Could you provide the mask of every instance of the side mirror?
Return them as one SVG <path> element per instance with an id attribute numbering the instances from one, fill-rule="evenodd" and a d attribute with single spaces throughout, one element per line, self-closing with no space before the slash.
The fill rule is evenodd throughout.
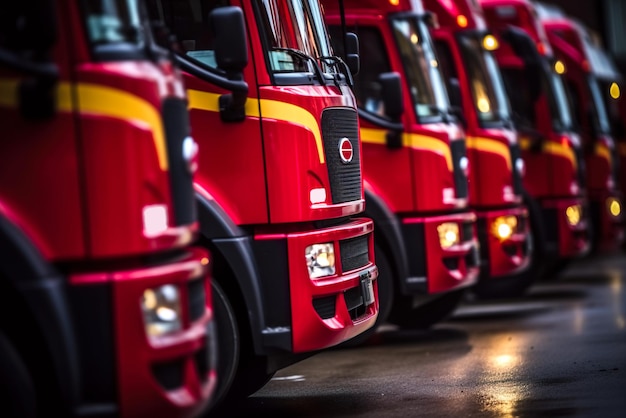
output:
<path id="1" fill-rule="evenodd" d="M 218 68 L 226 72 L 227 77 L 231 80 L 243 80 L 243 71 L 248 63 L 245 23 L 241 8 L 234 6 L 226 6 L 214 9 L 209 16 L 209 23 L 213 32 L 215 60 Z M 246 84 L 245 88 L 233 90 L 229 93 L 220 95 L 219 99 L 220 117 L 225 122 L 240 122 L 245 120 L 245 104 L 247 100 L 248 89 Z"/>
<path id="2" fill-rule="evenodd" d="M 450 78 L 448 81 L 447 89 L 450 102 L 450 113 L 454 116 L 467 128 L 467 121 L 464 114 L 462 102 L 462 96 L 460 84 L 458 78 Z"/>
<path id="3" fill-rule="evenodd" d="M 248 64 L 248 57 L 245 24 L 242 10 L 239 7 L 231 6 L 215 8 L 209 15 L 210 26 L 213 29 L 215 58 L 218 67 L 231 75 L 235 76 L 239 75 Z"/>
<path id="4" fill-rule="evenodd" d="M 404 112 L 404 108 L 402 92 L 402 82 L 400 74 L 396 72 L 389 72 L 387 73 L 381 73 L 378 78 L 381 88 L 381 93 L 386 116 L 395 121 L 399 120 L 401 116 Z"/>
<path id="5" fill-rule="evenodd" d="M 541 94 L 542 78 L 542 58 L 538 51 L 535 43 L 526 31 L 516 27 L 510 26 L 502 32 L 502 36 L 505 41 L 510 44 L 516 55 L 521 58 L 524 63 L 524 70 L 529 81 L 531 102 L 535 102 Z"/>
<path id="6" fill-rule="evenodd" d="M 352 75 L 358 74 L 360 67 L 359 44 L 358 38 L 356 34 L 351 32 L 345 33 L 345 43 L 346 49 L 345 53 L 346 63 Z"/>

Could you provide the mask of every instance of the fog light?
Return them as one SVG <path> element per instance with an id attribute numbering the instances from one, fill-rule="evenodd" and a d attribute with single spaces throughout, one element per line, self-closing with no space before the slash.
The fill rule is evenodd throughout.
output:
<path id="1" fill-rule="evenodd" d="M 181 316 L 180 295 L 177 287 L 173 285 L 169 284 L 154 288 L 150 288 L 145 290 L 142 297 L 141 304 L 146 332 L 150 336 L 156 337 L 177 331 L 182 328 Z"/>
<path id="2" fill-rule="evenodd" d="M 498 217 L 493 221 L 492 228 L 493 234 L 501 240 L 505 240 L 511 237 L 516 230 L 518 221 L 516 216 L 511 215 L 507 216 L 502 216 Z"/>
<path id="3" fill-rule="evenodd" d="M 316 278 L 335 274 L 335 260 L 334 245 L 331 243 L 326 243 L 322 244 L 314 244 L 306 247 L 305 256 L 310 278 Z"/>
<path id="4" fill-rule="evenodd" d="M 448 222 L 438 225 L 437 228 L 441 248 L 446 249 L 452 247 L 460 242 L 459 228 L 457 223 Z"/>
<path id="5" fill-rule="evenodd" d="M 573 205 L 566 208 L 566 217 L 568 222 L 570 226 L 577 226 L 580 222 L 582 217 L 582 213 L 581 206 L 579 205 Z"/>
<path id="6" fill-rule="evenodd" d="M 612 216 L 617 217 L 621 214 L 621 205 L 619 200 L 615 198 L 608 198 L 607 201 L 607 207 L 609 211 L 609 212 Z"/>

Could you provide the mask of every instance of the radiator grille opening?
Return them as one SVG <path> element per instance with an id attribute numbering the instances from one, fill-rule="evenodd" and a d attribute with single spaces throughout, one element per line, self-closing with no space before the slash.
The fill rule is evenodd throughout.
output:
<path id="1" fill-rule="evenodd" d="M 331 108 L 323 111 L 321 120 L 322 136 L 331 190 L 332 203 L 336 204 L 359 200 L 362 195 L 362 186 L 359 137 L 357 113 L 354 109 L 342 108 Z M 344 138 L 348 139 L 352 149 L 352 158 L 348 163 L 341 159 L 340 144 Z"/>

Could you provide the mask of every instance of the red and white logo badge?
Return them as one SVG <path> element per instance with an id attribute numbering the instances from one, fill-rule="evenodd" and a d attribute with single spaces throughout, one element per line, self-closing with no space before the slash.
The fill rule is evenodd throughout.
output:
<path id="1" fill-rule="evenodd" d="M 354 152 L 352 144 L 348 138 L 344 137 L 339 142 L 339 152 L 342 162 L 346 164 L 351 162 L 353 158 Z"/>

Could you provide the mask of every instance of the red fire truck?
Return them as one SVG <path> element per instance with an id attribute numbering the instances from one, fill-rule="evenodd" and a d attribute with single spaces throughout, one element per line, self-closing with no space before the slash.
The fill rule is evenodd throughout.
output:
<path id="1" fill-rule="evenodd" d="M 591 63 L 591 41 L 588 33 L 581 24 L 552 8 L 537 2 L 536 7 L 540 19 L 556 57 L 563 63 L 564 76 L 570 97 L 575 118 L 579 123 L 587 170 L 587 186 L 592 226 L 592 252 L 612 251 L 621 246 L 624 240 L 624 216 L 622 212 L 623 195 L 619 189 L 617 180 L 618 159 L 616 145 L 612 135 L 610 123 L 597 76 Z"/>
<path id="2" fill-rule="evenodd" d="M 199 234 L 192 179 L 195 164 L 194 141 L 190 135 L 187 105 L 181 75 L 170 59 L 170 53 L 155 45 L 140 1 L 105 0 L 85 2 L 42 0 L 27 2 L 4 2 L 0 8 L 0 279 L 0 375 L 2 416 L 19 417 L 51 416 L 194 417 L 208 406 L 216 384 L 215 349 L 209 279 L 209 253 L 203 248 L 190 246 Z"/>
<path id="3" fill-rule="evenodd" d="M 481 257 L 489 268 L 477 285 L 473 288 L 473 292 L 480 297 L 501 297 L 520 296 L 534 282 L 538 263 L 531 254 L 536 243 L 530 230 L 528 209 L 525 205 L 523 181 L 525 166 L 521 156 L 517 132 L 513 126 L 510 108 L 499 70 L 492 52 L 494 37 L 488 33 L 480 6 L 476 2 L 467 0 L 444 1 L 436 0 L 424 0 L 424 7 L 436 16 L 438 23 L 431 31 L 435 44 L 439 65 L 445 77 L 451 101 L 464 123 L 471 170 L 470 185 L 470 202 L 478 217 L 479 237 L 481 241 Z"/>
<path id="4" fill-rule="evenodd" d="M 215 408 L 260 389 L 279 369 L 320 350 L 337 345 L 373 327 L 378 314 L 376 277 L 379 273 L 374 262 L 373 222 L 363 216 L 364 203 L 359 132 L 355 99 L 350 86 L 351 72 L 345 63 L 332 55 L 318 0 L 219 1 L 153 0 L 152 14 L 165 20 L 180 44 L 177 59 L 182 67 L 188 92 L 192 130 L 199 145 L 199 171 L 195 181 L 203 242 L 215 256 L 213 292 L 219 341 L 218 385 Z M 352 68 L 358 65 L 358 56 L 353 55 Z"/>
<path id="5" fill-rule="evenodd" d="M 561 75 L 563 63 L 555 59 L 542 26 L 537 18 L 533 3 L 528 0 L 481 0 L 487 23 L 500 46 L 495 52 L 505 83 L 514 114 L 515 124 L 521 136 L 522 156 L 527 168 L 527 174 L 524 179 L 524 187 L 528 192 L 532 207 L 536 209 L 538 242 L 537 255 L 545 267 L 544 276 L 551 277 L 573 259 L 585 256 L 590 251 L 590 241 L 585 166 L 580 136 L 576 132 L 567 92 Z"/>
<path id="6" fill-rule="evenodd" d="M 468 207 L 468 162 L 463 131 L 459 123 L 449 113 L 448 100 L 439 70 L 431 64 L 435 58 L 420 2 L 414 10 L 409 2 L 390 3 L 378 0 L 344 0 L 341 4 L 335 0 L 325 0 L 322 4 L 335 50 L 346 57 L 344 40 L 348 33 L 357 33 L 359 41 L 361 62 L 360 72 L 355 78 L 355 94 L 358 102 L 363 153 L 366 212 L 375 222 L 376 260 L 380 270 L 378 285 L 380 305 L 378 325 L 388 321 L 402 327 L 413 328 L 429 327 L 452 312 L 461 300 L 466 289 L 477 282 L 479 270 L 479 248 L 476 231 L 476 216 Z"/>

